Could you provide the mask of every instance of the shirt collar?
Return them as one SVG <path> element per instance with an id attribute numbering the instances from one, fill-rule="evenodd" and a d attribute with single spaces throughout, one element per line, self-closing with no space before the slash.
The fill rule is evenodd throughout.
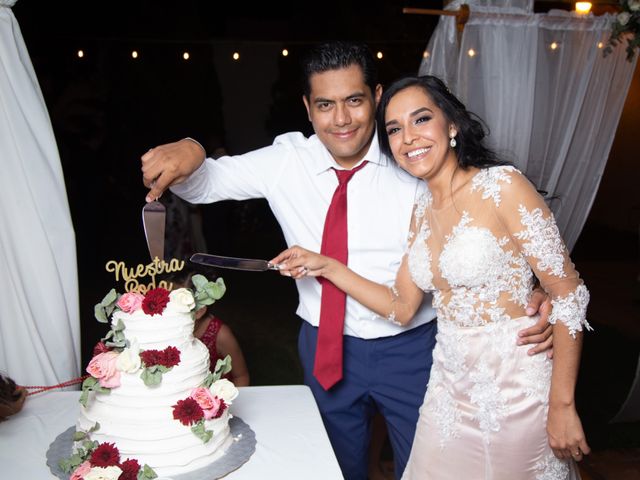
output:
<path id="1" fill-rule="evenodd" d="M 381 166 L 387 166 L 390 160 L 386 156 L 381 153 L 378 141 L 377 133 L 377 129 L 374 129 L 374 134 L 369 149 L 361 161 L 353 167 L 355 168 L 365 160 L 371 163 L 375 163 Z M 339 169 L 344 169 L 335 160 L 323 144 L 322 146 L 322 154 L 317 164 L 316 173 L 320 174 L 332 168 Z M 317 141 L 321 143 L 318 137 L 316 136 Z"/>

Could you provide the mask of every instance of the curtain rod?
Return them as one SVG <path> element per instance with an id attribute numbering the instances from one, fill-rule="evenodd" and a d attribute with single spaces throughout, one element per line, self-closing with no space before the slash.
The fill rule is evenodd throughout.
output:
<path id="1" fill-rule="evenodd" d="M 456 20 L 457 30 L 462 31 L 469 17 L 469 6 L 465 4 L 461 5 L 459 10 L 439 10 L 435 9 L 413 8 L 406 7 L 401 11 L 405 14 L 437 15 L 440 16 L 455 16 Z"/>

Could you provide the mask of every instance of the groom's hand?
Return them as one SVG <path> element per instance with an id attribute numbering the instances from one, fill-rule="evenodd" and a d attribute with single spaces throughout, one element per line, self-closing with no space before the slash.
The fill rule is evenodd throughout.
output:
<path id="1" fill-rule="evenodd" d="M 536 288 L 533 292 L 526 308 L 526 313 L 530 316 L 539 315 L 539 319 L 537 323 L 531 327 L 518 332 L 518 345 L 536 344 L 528 352 L 529 356 L 546 351 L 549 358 L 553 358 L 553 351 L 552 347 L 553 339 L 552 333 L 553 327 L 548 322 L 549 315 L 551 311 L 551 303 L 547 294 L 541 288 Z"/>

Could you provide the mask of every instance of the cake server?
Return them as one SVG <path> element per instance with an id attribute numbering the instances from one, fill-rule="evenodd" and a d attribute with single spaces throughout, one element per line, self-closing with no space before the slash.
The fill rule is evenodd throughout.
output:
<path id="1" fill-rule="evenodd" d="M 191 262 L 208 266 L 222 268 L 249 271 L 257 271 L 278 270 L 278 266 L 270 263 L 266 260 L 242 258 L 222 256 L 199 253 L 195 253 L 190 258 Z"/>
<path id="2" fill-rule="evenodd" d="M 163 204 L 156 200 L 148 203 L 142 208 L 142 217 L 144 230 L 148 248 L 152 261 L 157 257 L 162 261 L 164 258 L 165 227 L 166 213 L 166 209 Z"/>

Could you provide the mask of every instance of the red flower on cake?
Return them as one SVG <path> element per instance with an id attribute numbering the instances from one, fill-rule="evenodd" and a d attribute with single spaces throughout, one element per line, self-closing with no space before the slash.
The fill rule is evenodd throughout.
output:
<path id="1" fill-rule="evenodd" d="M 180 352 L 176 347 L 170 346 L 161 351 L 153 349 L 147 350 L 140 352 L 140 357 L 146 368 L 156 365 L 161 365 L 167 368 L 171 368 L 179 364 L 180 360 Z"/>
<path id="2" fill-rule="evenodd" d="M 157 288 L 149 291 L 142 302 L 142 308 L 144 312 L 149 315 L 161 314 L 164 310 L 169 301 L 169 291 L 163 288 Z"/>
<path id="3" fill-rule="evenodd" d="M 90 460 L 91 465 L 95 467 L 106 467 L 119 465 L 120 459 L 120 455 L 118 450 L 113 443 L 102 443 L 95 449 L 91 455 Z"/>
<path id="4" fill-rule="evenodd" d="M 163 357 L 159 363 L 168 368 L 170 368 L 179 364 L 180 360 L 180 351 L 176 347 L 170 346 L 165 349 L 162 353 Z"/>
<path id="5" fill-rule="evenodd" d="M 140 352 L 140 358 L 147 368 L 148 367 L 159 364 L 162 353 L 158 350 L 151 349 Z"/>
<path id="6" fill-rule="evenodd" d="M 218 398 L 218 397 L 214 397 L 219 400 L 219 403 L 217 411 L 216 410 L 212 417 L 214 419 L 218 418 L 223 414 L 227 407 L 226 402 L 225 404 L 224 400 Z"/>
<path id="7" fill-rule="evenodd" d="M 139 463 L 134 459 L 128 459 L 120 465 L 121 471 L 122 469 L 122 474 L 118 478 L 118 480 L 137 480 L 137 475 L 140 469 Z"/>
<path id="8" fill-rule="evenodd" d="M 186 398 L 188 399 L 178 401 L 176 405 L 173 406 L 173 418 L 180 421 L 183 425 L 188 426 L 196 423 L 205 417 L 202 408 L 198 405 L 197 401 L 190 397 Z"/>
<path id="9" fill-rule="evenodd" d="M 104 353 L 110 351 L 109 347 L 108 347 L 101 341 L 94 346 L 93 353 L 92 357 L 94 357 L 101 353 Z"/>

